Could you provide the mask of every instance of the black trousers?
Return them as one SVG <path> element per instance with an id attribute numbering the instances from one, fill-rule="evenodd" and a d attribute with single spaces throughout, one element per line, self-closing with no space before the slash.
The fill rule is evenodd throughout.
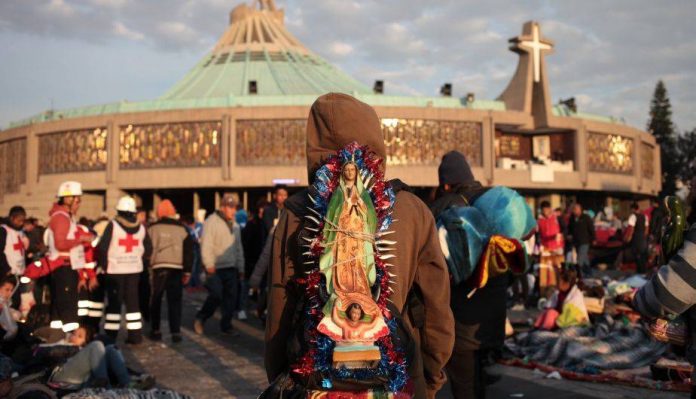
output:
<path id="1" fill-rule="evenodd" d="M 150 320 L 150 294 L 151 296 L 150 284 L 149 271 L 146 266 L 139 275 L 138 286 L 139 284 L 139 306 L 141 310 L 143 320 L 148 321 Z"/>
<path id="2" fill-rule="evenodd" d="M 50 274 L 51 312 L 51 320 L 50 327 L 56 329 L 61 329 L 65 332 L 73 331 L 79 327 L 78 306 L 78 296 L 77 287 L 79 279 L 79 274 L 68 265 L 57 268 Z"/>
<path id="3" fill-rule="evenodd" d="M 98 332 L 101 321 L 104 314 L 105 302 L 105 290 L 104 286 L 105 282 L 103 273 L 97 276 L 98 285 L 96 288 L 90 291 L 86 289 L 81 290 L 78 294 L 78 314 L 80 317 L 80 324 L 83 325 L 90 326 L 94 332 Z"/>
<path id="4" fill-rule="evenodd" d="M 202 307 L 197 314 L 197 318 L 203 322 L 212 317 L 218 307 L 221 307 L 221 314 L 220 327 L 224 332 L 232 329 L 231 323 L 239 292 L 239 271 L 235 268 L 226 268 L 224 269 L 216 270 L 215 274 L 211 276 L 206 280 L 205 285 L 209 293 Z"/>
<path id="5" fill-rule="evenodd" d="M 492 333 L 491 327 L 495 326 L 497 331 L 497 323 L 487 320 L 479 324 L 465 324 L 455 319 L 454 326 L 454 349 L 445 369 L 452 388 L 452 395 L 456 399 L 484 399 L 486 395 L 486 373 L 483 365 L 483 361 L 486 348 L 491 349 L 499 345 L 489 346 L 493 343 L 482 343 L 480 339 L 487 338 L 480 335 L 482 333 Z"/>
<path id="6" fill-rule="evenodd" d="M 170 333 L 175 334 L 180 333 L 181 320 L 182 316 L 182 300 L 183 290 L 182 281 L 183 271 L 179 269 L 163 268 L 150 270 L 151 287 L 150 308 L 150 321 L 152 331 L 159 331 L 161 322 L 161 311 L 162 299 L 166 291 L 166 296 L 168 312 L 168 318 Z"/>
<path id="7" fill-rule="evenodd" d="M 446 367 L 446 371 L 450 381 L 453 397 L 456 399 L 481 399 L 485 398 L 486 389 L 481 360 L 480 351 L 476 350 L 462 350 L 458 351 L 456 348 Z"/>
<path id="8" fill-rule="evenodd" d="M 140 273 L 133 274 L 105 274 L 105 286 L 108 303 L 106 307 L 106 311 L 104 327 L 105 332 L 111 337 L 115 339 L 117 337 L 121 323 L 121 310 L 124 303 L 126 308 L 125 319 L 125 323 L 128 334 L 128 341 L 133 342 L 139 342 L 142 338 L 142 316 L 139 305 L 139 292 L 138 292 Z"/>

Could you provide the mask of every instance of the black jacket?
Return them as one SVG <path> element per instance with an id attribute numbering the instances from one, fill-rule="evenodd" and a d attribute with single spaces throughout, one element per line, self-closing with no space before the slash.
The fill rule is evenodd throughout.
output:
<path id="1" fill-rule="evenodd" d="M 595 233 L 594 224 L 589 215 L 584 213 L 578 218 L 573 215 L 571 216 L 568 229 L 573 245 L 576 246 L 587 244 L 591 244 L 595 239 Z"/>
<path id="2" fill-rule="evenodd" d="M 246 278 L 250 278 L 256 264 L 262 252 L 268 233 L 264 221 L 256 216 L 250 220 L 242 230 L 242 242 L 244 251 L 245 265 L 244 273 Z"/>
<path id="3" fill-rule="evenodd" d="M 274 226 L 274 221 L 280 218 L 281 211 L 274 202 L 273 204 L 267 206 L 264 210 L 263 221 L 266 227 L 266 231 L 270 231 Z"/>
<path id="4" fill-rule="evenodd" d="M 7 233 L 4 228 L 0 227 L 0 276 L 4 276 L 11 272 L 11 268 L 4 252 L 5 244 L 6 246 Z"/>

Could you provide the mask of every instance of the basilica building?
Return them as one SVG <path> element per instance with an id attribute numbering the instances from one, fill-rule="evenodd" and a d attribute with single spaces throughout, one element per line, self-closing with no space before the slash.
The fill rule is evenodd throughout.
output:
<path id="1" fill-rule="evenodd" d="M 308 184 L 305 163 L 305 128 L 309 108 L 317 97 L 328 92 L 345 92 L 373 106 L 381 119 L 388 155 L 387 178 L 399 177 L 424 195 L 437 184 L 437 167 L 443 153 L 455 149 L 465 153 L 476 177 L 485 185 L 505 185 L 519 190 L 532 203 L 549 197 L 556 207 L 575 199 L 597 208 L 611 201 L 627 201 L 655 196 L 661 188 L 660 153 L 653 136 L 613 118 L 579 112 L 571 100 L 553 105 L 546 58 L 553 52 L 554 43 L 545 37 L 538 22 L 526 22 L 520 35 L 509 40 L 509 49 L 517 55 L 517 67 L 506 89 L 494 100 L 479 99 L 473 93 L 462 98 L 451 96 L 451 86 L 443 85 L 440 96 L 426 97 L 386 95 L 379 80 L 372 88 L 346 74 L 304 46 L 284 25 L 284 12 L 270 0 L 234 7 L 229 16 L 229 24 L 211 51 L 165 93 L 152 101 L 114 103 L 48 111 L 13 123 L 0 133 L 0 215 L 16 204 L 23 204 L 31 215 L 45 216 L 61 181 L 80 180 L 86 192 L 82 212 L 89 218 L 112 212 L 119 197 L 128 192 L 150 210 L 163 198 L 174 198 L 185 212 L 214 209 L 223 192 L 236 191 L 247 207 L 280 182 L 296 188 Z"/>

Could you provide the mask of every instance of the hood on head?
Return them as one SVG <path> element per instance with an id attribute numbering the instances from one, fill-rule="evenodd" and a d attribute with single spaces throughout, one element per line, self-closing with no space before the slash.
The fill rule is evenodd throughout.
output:
<path id="1" fill-rule="evenodd" d="M 309 179 L 310 185 L 313 180 L 314 173 L 329 156 L 354 141 L 361 145 L 366 145 L 380 158 L 384 160 L 386 156 L 386 150 L 380 120 L 372 107 L 346 94 L 334 93 L 329 93 L 318 98 L 311 107 L 307 125 L 307 145 L 306 150 Z"/>
<path id="2" fill-rule="evenodd" d="M 439 184 L 460 185 L 468 186 L 475 182 L 475 179 L 465 155 L 458 151 L 453 150 L 443 155 L 438 171 Z"/>

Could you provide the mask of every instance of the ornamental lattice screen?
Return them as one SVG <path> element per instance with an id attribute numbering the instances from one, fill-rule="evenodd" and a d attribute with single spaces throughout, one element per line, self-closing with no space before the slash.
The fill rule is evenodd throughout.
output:
<path id="1" fill-rule="evenodd" d="M 221 145 L 222 123 L 218 121 L 204 121 L 202 122 L 191 122 L 133 125 L 121 126 L 119 136 L 120 149 L 119 160 L 121 169 L 219 166 L 221 162 Z"/>
<path id="2" fill-rule="evenodd" d="M 418 119 L 404 119 L 386 118 L 381 120 L 387 151 L 387 164 L 392 165 L 401 165 L 408 166 L 419 165 L 434 166 L 439 164 L 443 154 L 451 150 L 458 150 L 465 154 L 472 166 L 480 166 L 482 162 L 482 125 L 476 122 L 458 121 L 441 121 Z M 279 165 L 300 166 L 305 164 L 306 128 L 306 119 L 275 119 L 271 120 L 236 120 L 236 165 L 241 166 L 264 166 Z"/>
<path id="3" fill-rule="evenodd" d="M 0 142 L 0 192 L 5 193 L 15 193 L 19 191 L 21 184 L 26 183 L 26 156 L 27 140 L 23 138 Z"/>
<path id="4" fill-rule="evenodd" d="M 588 166 L 590 171 L 623 174 L 633 174 L 634 139 L 618 135 L 596 133 L 590 132 L 588 135 L 588 144 L 587 148 L 588 158 Z"/>
<path id="5" fill-rule="evenodd" d="M 75 172 L 98 171 L 105 170 L 107 159 L 107 131 L 105 127 L 75 130 L 47 134 L 39 136 L 39 174 L 45 174 Z"/>
<path id="6" fill-rule="evenodd" d="M 236 120 L 236 144 L 235 148 L 236 166 L 270 166 L 274 165 L 297 166 L 305 165 L 306 161 L 305 151 L 306 143 L 306 119 L 274 119 L 270 120 Z"/>
<path id="7" fill-rule="evenodd" d="M 418 119 L 402 119 L 386 118 L 381 121 L 387 149 L 387 165 L 399 165 L 410 166 L 414 165 L 435 166 L 439 165 L 442 156 L 452 150 L 458 150 L 464 154 L 471 166 L 482 166 L 482 123 L 463 121 L 449 121 Z"/>
<path id="8" fill-rule="evenodd" d="M 642 176 L 647 179 L 652 179 L 655 173 L 654 162 L 654 148 L 652 145 L 645 143 L 641 143 L 641 163 Z"/>

